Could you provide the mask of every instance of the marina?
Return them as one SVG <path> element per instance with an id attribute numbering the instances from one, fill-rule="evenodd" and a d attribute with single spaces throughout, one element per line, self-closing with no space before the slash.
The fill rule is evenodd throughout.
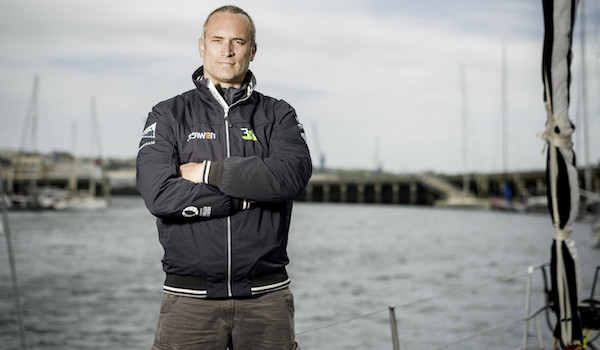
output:
<path id="1" fill-rule="evenodd" d="M 414 174 L 381 174 L 370 172 L 333 172 L 317 172 L 312 176 L 306 189 L 298 200 L 304 202 L 348 203 L 419 205 L 431 206 L 438 202 L 464 193 L 463 174 L 418 173 Z M 70 155 L 46 154 L 28 155 L 23 157 L 15 152 L 0 151 L 0 155 L 4 160 L 3 164 L 4 184 L 9 195 L 25 192 L 33 180 L 39 187 L 63 190 L 86 192 L 98 197 L 114 195 L 136 195 L 135 182 L 135 160 L 105 160 L 101 166 L 93 159 L 74 159 Z M 493 207 L 492 200 L 505 198 L 504 189 L 510 185 L 513 202 L 526 204 L 529 200 L 534 211 L 540 196 L 545 197 L 546 191 L 545 169 L 527 171 L 517 171 L 509 173 L 481 173 L 469 174 L 466 193 L 471 197 L 486 201 L 486 208 Z M 593 189 L 600 189 L 600 167 L 591 167 L 589 179 Z M 579 169 L 579 175 L 582 184 L 589 169 Z"/>
<path id="2" fill-rule="evenodd" d="M 279 64 L 252 64 L 264 79 L 266 90 L 293 102 L 305 122 L 312 122 L 314 139 L 307 139 L 301 122 L 265 124 L 279 108 L 250 109 L 254 75 L 244 71 L 226 84 L 240 83 L 251 76 L 247 95 L 230 104 L 214 88 L 225 87 L 211 71 L 212 55 L 242 53 L 254 61 L 255 28 L 248 14 L 247 40 L 253 44 L 252 54 L 235 45 L 226 50 L 221 33 L 211 36 L 207 19 L 203 35 L 214 38 L 209 45 L 201 39 L 202 74 L 223 110 L 225 122 L 220 133 L 209 100 L 206 105 L 173 103 L 173 108 L 156 107 L 151 114 L 168 117 L 147 127 L 140 142 L 138 172 L 130 144 L 140 105 L 150 105 L 146 98 L 171 91 L 162 57 L 127 60 L 131 53 L 112 51 L 119 43 L 102 48 L 100 23 L 94 23 L 96 54 L 86 53 L 84 44 L 63 46 L 51 61 L 10 58 L 6 62 L 30 61 L 29 71 L 36 69 L 49 76 L 49 103 L 40 99 L 39 78 L 36 74 L 18 151 L 0 149 L 0 209 L 2 215 L 0 257 L 8 257 L 0 272 L 0 329 L 0 343 L 5 350 L 150 349 L 161 306 L 164 244 L 166 265 L 181 258 L 187 262 L 178 273 L 215 280 L 204 264 L 227 272 L 227 292 L 206 295 L 235 298 L 237 281 L 243 289 L 268 273 L 276 258 L 262 252 L 245 264 L 243 257 L 274 240 L 287 244 L 288 270 L 295 303 L 295 336 L 302 349 L 431 349 L 600 350 L 600 167 L 594 145 L 598 122 L 588 112 L 588 90 L 597 86 L 586 81 L 598 55 L 586 51 L 586 33 L 597 37 L 598 8 L 579 1 L 542 0 L 543 32 L 532 7 L 510 4 L 474 13 L 470 3 L 445 7 L 442 3 L 420 10 L 424 23 L 404 16 L 416 6 L 370 4 L 376 12 L 344 5 L 344 11 L 317 8 L 303 13 L 311 4 L 301 2 L 293 14 L 303 21 L 265 25 L 282 38 L 292 38 L 302 65 L 272 54 L 271 62 L 293 62 L 282 76 Z M 111 132 L 110 154 L 129 159 L 110 159 L 103 155 L 95 98 L 91 97 L 89 153 L 77 145 L 77 123 L 83 114 L 74 108 L 81 99 L 55 87 L 76 76 L 92 83 L 110 82 L 111 88 L 103 91 L 105 131 Z M 184 179 L 200 183 L 211 197 L 219 190 L 250 203 L 242 215 L 234 210 L 234 197 L 217 196 L 227 210 L 226 238 L 210 227 L 216 211 L 195 186 Z M 284 223 L 269 204 L 295 197 L 292 224 L 263 234 L 262 228 Z M 57 24 L 43 22 L 54 10 L 46 7 L 37 18 L 32 8 L 12 9 L 37 23 L 12 27 L 55 28 Z M 214 147 L 241 164 L 249 157 L 258 173 L 244 166 L 234 172 L 227 161 L 212 168 L 206 159 L 223 158 L 221 152 L 208 153 Z M 154 218 L 135 188 L 137 178 L 149 208 L 162 207 L 175 197 L 173 208 L 151 211 L 159 216 L 160 243 Z M 346 42 L 332 28 L 349 28 L 348 23 L 366 24 Z M 533 123 L 540 127 L 544 158 L 534 157 Z M 364 73 L 358 85 L 342 90 L 351 66 Z M 326 158 L 331 156 L 336 164 L 359 164 L 370 169 L 327 169 Z M 71 118 L 71 151 L 47 151 L 66 147 L 65 121 Z M 2 147 L 16 147 L 14 130 L 5 128 Z M 144 88 L 126 84 L 129 71 L 144 78 Z M 541 53 L 541 73 L 534 80 L 533 49 Z M 124 39 L 128 30 L 110 15 L 106 28 L 117 28 Z M 186 168 L 202 164 L 203 178 L 186 176 Z M 202 217 L 186 228 L 184 239 L 176 231 L 199 215 L 198 202 L 202 205 Z M 7 76 L 10 93 L 22 94 L 16 78 Z M 279 6 L 269 6 L 269 18 L 286 18 Z M 161 156 L 144 159 L 152 145 L 162 146 Z M 189 245 L 208 231 L 212 244 Z M 51 30 L 53 45 L 72 41 Z M 317 164 L 305 190 L 310 168 L 309 148 Z M 175 238 L 183 248 L 172 254 L 168 244 Z M 199 262 L 199 257 L 227 256 L 221 261 Z M 233 182 L 244 190 L 230 193 L 224 185 Z M 329 48 L 344 55 L 344 60 L 331 60 Z M 383 172 L 384 163 L 388 169 L 415 169 L 419 172 Z M 460 104 L 455 77 L 454 69 L 460 68 Z M 81 50 L 81 62 L 72 58 L 71 46 Z M 126 62 L 110 69 L 110 56 Z M 4 92 L 7 106 L 20 99 Z M 276 260 L 283 265 L 287 259 L 281 247 Z M 165 200 L 174 184 L 183 190 Z M 69 15 L 60 10 L 54 14 L 60 23 Z M 127 98 L 114 98 L 116 90 L 128 91 Z M 249 266 L 250 273 L 236 273 L 236 266 Z M 257 239 L 245 245 L 252 226 Z M 15 107 L 8 107 L 6 115 L 15 120 Z M 256 179 L 268 178 L 268 191 Z M 181 57 L 174 48 L 168 59 Z M 327 25 L 320 27 L 317 10 Z M 326 137 L 318 139 L 317 124 Z M 66 22 L 70 31 L 80 25 Z M 40 114 L 49 116 L 42 127 Z M 581 58 L 573 60 L 576 47 Z"/>
<path id="3" fill-rule="evenodd" d="M 402 349 L 517 349 L 523 343 L 523 325 L 528 267 L 548 262 L 551 242 L 551 224 L 547 214 L 444 209 L 432 207 L 297 202 L 294 210 L 289 244 L 291 287 L 295 296 L 297 338 L 303 349 L 392 349 L 388 307 L 395 304 L 399 344 Z M 73 213 L 58 211 L 16 211 L 9 214 L 28 346 L 32 350 L 119 349 L 148 349 L 151 344 L 162 292 L 161 248 L 158 242 L 154 218 L 148 213 L 141 199 L 135 196 L 114 196 L 106 209 Z M 589 296 L 595 267 L 600 261 L 600 249 L 595 248 L 590 232 L 590 222 L 575 222 L 573 234 L 579 251 L 582 270 L 582 296 Z M 19 350 L 18 332 L 9 282 L 0 285 L 0 341 L 7 350 Z M 542 282 L 537 271 L 533 279 L 532 311 L 544 303 Z M 552 348 L 551 330 L 543 322 L 542 327 L 546 349 Z M 9 281 L 8 264 L 1 264 L 0 279 Z M 528 343 L 536 344 L 533 322 Z M 1 244 L 0 256 L 6 257 L 6 246 Z"/>

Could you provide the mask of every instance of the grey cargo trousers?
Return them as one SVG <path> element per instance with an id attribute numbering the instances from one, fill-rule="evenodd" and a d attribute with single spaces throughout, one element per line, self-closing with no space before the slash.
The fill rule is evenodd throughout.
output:
<path id="1" fill-rule="evenodd" d="M 290 290 L 286 289 L 281 290 L 250 298 L 213 300 L 185 297 L 164 293 L 159 318 L 156 329 L 154 343 L 150 350 L 301 350 L 295 341 L 294 324 L 294 307 L 293 296 Z"/>

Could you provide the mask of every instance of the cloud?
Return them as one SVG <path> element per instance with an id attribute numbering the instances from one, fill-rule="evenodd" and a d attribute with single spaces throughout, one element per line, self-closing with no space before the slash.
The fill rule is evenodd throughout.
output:
<path id="1" fill-rule="evenodd" d="M 257 24 L 258 54 L 250 69 L 257 75 L 259 91 L 289 101 L 294 107 L 307 128 L 310 150 L 324 152 L 329 166 L 351 168 L 374 167 L 376 152 L 390 171 L 464 171 L 462 149 L 463 135 L 459 66 L 464 65 L 466 73 L 468 171 L 498 171 L 502 168 L 501 107 L 501 49 L 506 44 L 507 56 L 509 161 L 511 168 L 526 169 L 543 167 L 543 158 L 539 153 L 542 143 L 534 136 L 543 126 L 545 116 L 541 98 L 540 66 L 543 25 L 540 4 L 519 1 L 483 2 L 474 0 L 409 2 L 405 1 L 285 1 L 260 0 L 240 2 Z M 4 107 L 0 119 L 0 148 L 16 148 L 19 143 L 35 74 L 40 74 L 40 149 L 46 151 L 56 149 L 73 150 L 80 155 L 91 153 L 90 98 L 95 95 L 105 156 L 133 157 L 146 115 L 154 104 L 193 87 L 189 77 L 201 62 L 197 52 L 197 43 L 205 16 L 221 4 L 216 1 L 119 1 L 89 2 L 62 0 L 48 2 L 5 0 L 0 6 L 0 41 L 0 104 Z"/>

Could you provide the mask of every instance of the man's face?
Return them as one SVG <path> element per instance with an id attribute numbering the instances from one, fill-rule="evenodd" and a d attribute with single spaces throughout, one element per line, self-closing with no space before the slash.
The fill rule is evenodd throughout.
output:
<path id="1" fill-rule="evenodd" d="M 204 73 L 204 77 L 210 79 L 215 86 L 223 88 L 233 87 L 240 88 L 256 51 L 256 44 L 252 44 L 252 35 L 250 23 L 247 17 L 241 14 L 226 12 L 217 12 L 211 16 L 205 27 L 204 39 L 200 39 L 199 44 L 200 55 L 203 59 Z"/>

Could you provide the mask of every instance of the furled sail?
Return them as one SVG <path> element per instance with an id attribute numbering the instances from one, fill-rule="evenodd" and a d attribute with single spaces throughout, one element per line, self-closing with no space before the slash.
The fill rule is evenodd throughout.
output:
<path id="1" fill-rule="evenodd" d="M 577 216 L 579 204 L 579 189 L 572 138 L 575 128 L 569 117 L 570 88 L 571 72 L 570 74 L 572 36 L 578 0 L 543 0 L 545 30 L 543 52 L 542 77 L 544 85 L 544 96 L 547 112 L 546 128 L 543 137 L 547 142 L 547 162 L 546 175 L 549 209 L 553 224 L 553 240 L 551 257 L 552 303 L 558 320 L 553 334 L 563 347 L 568 349 L 581 343 L 582 339 L 581 325 L 577 310 L 578 299 L 579 271 L 577 253 L 574 242 L 571 236 L 573 222 Z"/>

